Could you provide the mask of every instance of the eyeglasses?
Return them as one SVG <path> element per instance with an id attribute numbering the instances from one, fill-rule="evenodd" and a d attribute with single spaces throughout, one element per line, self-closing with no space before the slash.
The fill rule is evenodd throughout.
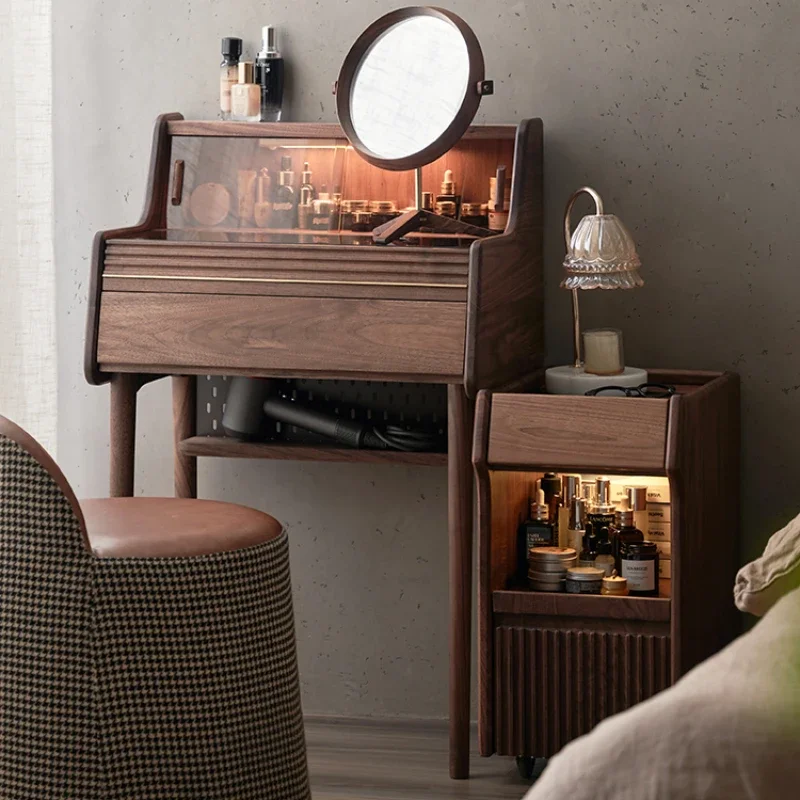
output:
<path id="1" fill-rule="evenodd" d="M 646 383 L 636 387 L 606 386 L 590 390 L 585 393 L 585 396 L 618 397 L 633 397 L 662 399 L 670 397 L 676 393 L 675 387 L 670 385 L 653 383 Z"/>

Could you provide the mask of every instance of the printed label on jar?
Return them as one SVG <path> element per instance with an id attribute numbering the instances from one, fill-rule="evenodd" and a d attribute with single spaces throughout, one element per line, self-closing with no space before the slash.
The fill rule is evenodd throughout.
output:
<path id="1" fill-rule="evenodd" d="M 655 561 L 644 561 L 626 560 L 621 560 L 622 576 L 628 580 L 628 587 L 631 592 L 644 592 L 656 590 L 656 572 Z"/>
<path id="2" fill-rule="evenodd" d="M 601 580 L 595 581 L 575 581 L 567 578 L 566 583 L 566 593 L 589 594 L 598 594 L 601 592 L 602 582 Z"/>

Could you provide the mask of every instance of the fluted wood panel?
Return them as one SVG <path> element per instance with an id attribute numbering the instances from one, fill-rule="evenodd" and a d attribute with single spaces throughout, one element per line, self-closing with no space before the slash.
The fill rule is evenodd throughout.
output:
<path id="1" fill-rule="evenodd" d="M 670 642 L 667 636 L 500 626 L 495 630 L 495 720 L 496 752 L 502 755 L 529 755 L 549 758 L 571 740 L 588 732 L 603 719 L 650 697 L 670 684 Z"/>

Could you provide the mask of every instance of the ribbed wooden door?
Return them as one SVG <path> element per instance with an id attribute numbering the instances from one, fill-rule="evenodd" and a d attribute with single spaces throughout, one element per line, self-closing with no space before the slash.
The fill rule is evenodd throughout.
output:
<path id="1" fill-rule="evenodd" d="M 670 641 L 668 636 L 591 631 L 512 627 L 498 627 L 495 632 L 495 750 L 500 755 L 550 757 L 571 740 L 589 731 L 601 720 L 650 697 L 670 685 Z"/>

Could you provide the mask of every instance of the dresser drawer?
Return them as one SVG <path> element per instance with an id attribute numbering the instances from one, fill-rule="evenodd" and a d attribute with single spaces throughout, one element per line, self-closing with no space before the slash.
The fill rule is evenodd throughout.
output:
<path id="1" fill-rule="evenodd" d="M 663 399 L 612 398 L 551 395 L 495 394 L 492 398 L 489 442 L 487 460 L 490 465 L 513 467 L 539 466 L 559 470 L 588 470 L 663 473 L 665 466 L 669 400 Z"/>
<path id="2" fill-rule="evenodd" d="M 463 374 L 466 304 L 459 302 L 192 294 L 106 291 L 102 293 L 99 321 L 97 359 L 102 370 L 174 372 L 235 370 L 279 375 L 287 371 L 294 375 L 380 377 L 384 375 L 433 382 L 461 382 Z"/>

